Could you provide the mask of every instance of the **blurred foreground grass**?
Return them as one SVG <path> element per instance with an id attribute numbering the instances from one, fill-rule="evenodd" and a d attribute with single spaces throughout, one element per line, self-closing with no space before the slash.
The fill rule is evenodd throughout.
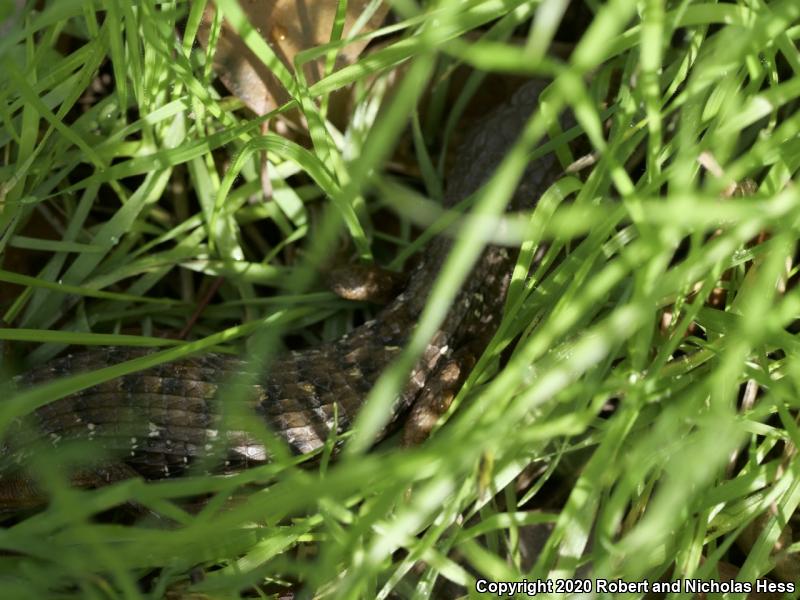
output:
<path id="1" fill-rule="evenodd" d="M 337 232 L 345 231 L 363 258 L 371 258 L 374 239 L 393 249 L 387 263 L 398 265 L 416 248 L 411 231 L 420 191 L 383 169 L 410 121 L 426 196 L 436 199 L 443 185 L 443 157 L 461 111 L 487 71 L 552 79 L 547 105 L 537 117 L 543 128 L 568 106 L 593 144 L 594 164 L 557 182 L 533 214 L 515 222 L 516 243 L 529 253 L 545 240 L 568 257 L 530 274 L 518 271 L 500 331 L 470 376 L 445 427 L 421 448 L 365 452 L 363 434 L 340 460 L 305 470 L 288 459 L 229 478 L 199 477 L 153 484 L 132 480 L 94 491 L 73 490 L 43 461 L 54 500 L 48 509 L 0 531 L 0 588 L 4 597 L 156 598 L 188 588 L 211 598 L 295 590 L 326 597 L 440 597 L 444 580 L 474 590 L 474 581 L 573 577 L 576 572 L 629 579 L 722 578 L 731 564 L 741 578 L 800 579 L 790 523 L 800 500 L 797 412 L 800 373 L 795 255 L 800 226 L 800 197 L 793 181 L 799 165 L 800 5 L 795 0 L 718 3 L 646 0 L 585 1 L 593 16 L 565 62 L 551 51 L 565 0 L 396 3 L 396 22 L 369 35 L 386 44 L 310 87 L 286 77 L 267 45 L 250 36 L 251 47 L 287 84 L 311 129 L 308 147 L 273 134 L 260 136 L 260 122 L 215 88 L 205 52 L 194 40 L 203 2 L 58 0 L 16 13 L 8 2 L 0 45 L 0 243 L 3 321 L 0 340 L 30 350 L 24 365 L 43 363 L 71 344 L 169 344 L 159 334 L 179 331 L 213 280 L 223 277 L 219 292 L 192 329 L 193 346 L 177 344 L 158 360 L 168 360 L 205 347 L 245 351 L 245 338 L 266 322 L 308 343 L 336 337 L 352 325 L 358 310 L 313 287 L 307 266 L 334 252 Z M 92 380 L 90 376 L 41 389 L 4 393 L 0 424 Z M 336 130 L 317 101 L 354 84 L 357 102 L 345 131 Z M 92 515 L 131 500 L 155 513 L 126 527 Z M 474 68 L 451 107 L 445 101 L 451 74 L 458 63 Z M 269 151 L 273 200 L 252 202 L 261 191 L 259 156 Z M 213 498 L 197 515 L 186 512 L 173 500 L 202 492 Z M 246 40 L 246 27 L 233 0 L 217 3 Z M 393 234 L 372 219 L 388 205 L 398 214 Z M 532 555 L 528 536 L 552 525 L 545 549 Z M 391 376 L 370 397 L 376 407 L 392 400 Z M 230 508 L 222 502 L 250 481 L 261 484 Z M 402 65 L 404 79 L 388 97 L 383 84 Z M 748 179 L 757 183 L 746 196 L 730 192 Z M 496 179 L 499 188 L 514 182 L 513 168 Z M 431 301 L 446 304 L 449 291 L 443 285 Z M 457 280 L 467 261 L 442 276 Z M 565 164 L 574 158 L 556 139 Z"/>

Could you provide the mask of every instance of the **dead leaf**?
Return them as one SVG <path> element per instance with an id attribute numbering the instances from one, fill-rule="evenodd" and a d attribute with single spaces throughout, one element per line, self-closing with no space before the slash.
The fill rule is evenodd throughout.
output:
<path id="1" fill-rule="evenodd" d="M 240 5 L 254 29 L 260 33 L 286 67 L 293 72 L 293 60 L 299 52 L 329 42 L 338 4 L 337 0 L 240 0 Z M 246 45 L 227 23 L 223 23 L 214 58 L 214 70 L 228 89 L 258 115 L 266 114 L 289 100 L 289 95 L 277 79 Z M 367 45 L 367 40 L 349 43 L 339 51 L 335 65 L 336 69 L 353 63 Z M 347 36 L 371 0 L 348 0 L 343 38 Z M 304 64 L 304 74 L 309 85 L 321 79 L 324 72 L 324 57 Z M 209 34 L 216 8 L 210 4 L 205 11 L 198 37 L 203 46 L 207 47 Z M 382 4 L 358 33 L 370 32 L 380 26 L 388 11 L 388 4 Z"/>

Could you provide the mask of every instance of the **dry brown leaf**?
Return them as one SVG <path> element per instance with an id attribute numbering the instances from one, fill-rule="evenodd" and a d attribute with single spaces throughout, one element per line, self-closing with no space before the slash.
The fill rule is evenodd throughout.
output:
<path id="1" fill-rule="evenodd" d="M 293 72 L 293 60 L 300 51 L 329 42 L 338 3 L 336 0 L 240 0 L 240 5 L 254 29 L 259 32 L 288 69 Z M 227 23 L 223 23 L 214 58 L 214 70 L 228 89 L 258 115 L 263 115 L 289 100 L 289 95 L 277 79 L 246 45 Z M 339 51 L 336 62 L 336 69 L 353 63 L 367 45 L 367 41 L 357 41 L 349 44 Z M 347 36 L 370 0 L 348 0 L 343 37 Z M 304 64 L 304 74 L 309 85 L 320 80 L 324 69 L 324 57 Z M 214 18 L 216 8 L 210 3 L 205 12 L 198 36 L 203 46 L 207 47 L 210 28 Z M 372 31 L 381 25 L 388 11 L 388 4 L 382 4 L 359 33 Z"/>

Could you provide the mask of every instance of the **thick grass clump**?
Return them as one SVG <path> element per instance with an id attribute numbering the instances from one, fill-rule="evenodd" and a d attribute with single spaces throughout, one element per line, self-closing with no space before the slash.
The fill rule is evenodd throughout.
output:
<path id="1" fill-rule="evenodd" d="M 449 0 L 425 6 L 398 1 L 390 26 L 359 33 L 374 42 L 356 63 L 328 72 L 312 86 L 292 75 L 231 0 L 217 1 L 221 13 L 289 92 L 290 102 L 257 118 L 217 83 L 207 49 L 196 42 L 204 1 L 55 1 L 0 8 L 0 317 L 4 323 L 0 428 L 37 407 L 98 382 L 204 350 L 268 354 L 336 338 L 375 309 L 344 302 L 325 290 L 314 272 L 338 251 L 399 269 L 447 220 L 429 209 L 446 185 L 446 163 L 470 100 L 487 77 L 540 77 L 553 82 L 518 143 L 465 211 L 502 210 L 538 141 L 548 142 L 534 153 L 556 152 L 566 171 L 532 212 L 508 217 L 503 240 L 521 249 L 502 325 L 429 442 L 401 451 L 392 440 L 373 451 L 370 442 L 418 350 L 434 332 L 481 249 L 481 221 L 467 218 L 406 353 L 377 383 L 356 429 L 333 460 L 329 447 L 310 467 L 291 457 L 229 477 L 198 476 L 150 484 L 132 479 L 95 490 L 72 489 L 61 467 L 75 456 L 44 455 L 30 460 L 53 501 L 42 512 L 11 518 L 0 532 L 0 596 L 12 598 L 139 598 L 191 591 L 217 598 L 306 592 L 307 597 L 430 598 L 475 591 L 475 580 L 510 581 L 588 577 L 650 582 L 683 579 L 800 582 L 792 519 L 800 499 L 797 411 L 800 376 L 796 258 L 800 224 L 800 193 L 794 181 L 800 162 L 800 4 L 795 0 L 675 1 Z M 158 346 L 144 358 L 28 389 L 16 390 L 10 376 L 48 361 L 69 346 Z M 262 123 L 299 110 L 308 131 L 262 134 Z M 330 94 L 349 88 L 354 104 L 338 127 L 328 113 Z M 296 67 L 347 46 L 335 27 L 331 44 L 298 54 Z M 273 196 L 263 200 L 261 159 L 266 150 Z M 577 126 L 561 132 L 557 116 L 569 109 Z M 567 142 L 581 135 L 589 153 L 576 157 Z M 210 500 L 190 511 L 180 499 L 200 494 Z M 546 246 L 544 258 L 531 273 L 525 266 Z M 128 505 L 136 519 L 109 509 Z M 188 326 L 188 342 L 175 339 Z"/>

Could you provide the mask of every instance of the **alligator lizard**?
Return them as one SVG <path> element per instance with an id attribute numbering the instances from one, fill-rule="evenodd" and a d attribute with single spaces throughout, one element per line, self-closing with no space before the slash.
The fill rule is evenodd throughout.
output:
<path id="1" fill-rule="evenodd" d="M 220 403 L 225 401 L 225 382 L 245 367 L 243 359 L 210 353 L 123 376 L 45 405 L 27 417 L 28 428 L 57 445 L 69 439 L 91 440 L 116 459 L 128 473 L 154 479 L 179 475 L 212 452 L 221 452 L 222 470 L 236 470 L 268 461 L 268 453 L 259 437 L 245 431 L 226 430 L 221 422 Z M 278 357 L 264 375 L 242 395 L 249 409 L 296 453 L 309 453 L 323 446 L 333 427 L 346 432 L 381 371 L 398 355 L 426 302 L 431 287 L 452 244 L 442 236 L 430 242 L 403 292 L 380 312 L 377 317 L 331 343 Z M 420 358 L 393 408 L 393 421 L 427 394 L 428 398 L 461 383 L 464 367 L 475 360 L 497 327 L 513 262 L 513 251 L 491 245 L 485 249 L 450 308 L 446 318 Z M 483 119 L 465 136 L 447 179 L 446 205 L 453 205 L 472 193 L 489 177 L 535 107 L 542 84 L 531 82 L 524 85 L 510 100 Z M 66 355 L 19 377 L 18 385 L 27 386 L 141 356 L 145 350 L 117 347 Z M 561 171 L 555 156 L 548 156 L 529 166 L 511 204 L 516 207 L 530 207 Z M 0 506 L 33 504 L 36 488 L 8 470 L 0 483 Z M 5 456 L 25 457 L 11 437 L 4 447 Z M 412 418 L 425 419 L 424 410 L 412 412 Z"/>

